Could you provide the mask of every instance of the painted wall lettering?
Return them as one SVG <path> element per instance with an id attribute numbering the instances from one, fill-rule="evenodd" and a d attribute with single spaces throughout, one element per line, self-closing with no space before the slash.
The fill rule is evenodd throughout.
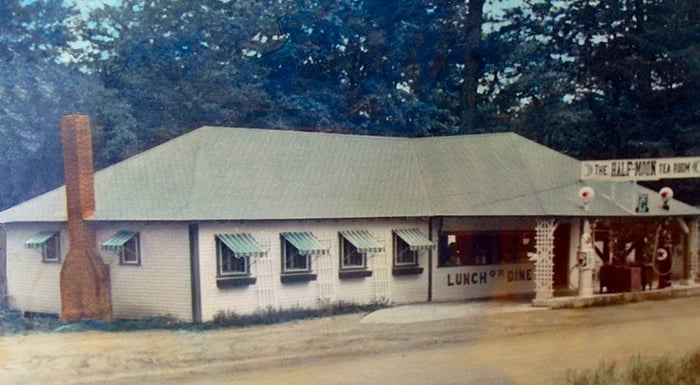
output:
<path id="1" fill-rule="evenodd" d="M 533 281 L 533 274 L 532 269 L 493 269 L 489 271 L 448 273 L 446 276 L 446 282 L 447 286 L 483 285 L 486 285 L 495 281 L 517 282 L 520 281 Z"/>

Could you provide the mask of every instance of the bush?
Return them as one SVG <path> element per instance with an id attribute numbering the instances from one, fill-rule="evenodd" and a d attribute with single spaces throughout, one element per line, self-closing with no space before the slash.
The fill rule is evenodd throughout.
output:
<path id="1" fill-rule="evenodd" d="M 117 332 L 121 331 L 186 329 L 193 330 L 203 330 L 227 327 L 242 327 L 256 325 L 266 325 L 299 320 L 363 312 L 370 312 L 387 306 L 386 302 L 360 305 L 346 302 L 339 302 L 325 305 L 315 309 L 298 307 L 286 309 L 280 309 L 268 308 L 249 315 L 240 315 L 234 312 L 221 312 L 216 315 L 213 321 L 198 324 L 182 322 L 172 317 L 158 317 L 136 320 L 116 320 L 112 322 L 94 321 L 84 321 L 64 323 L 55 315 L 43 314 L 31 314 L 24 316 L 19 312 L 11 309 L 5 305 L 0 305 L 0 335 L 34 332 L 76 332 L 93 330 Z"/>
<path id="2" fill-rule="evenodd" d="M 388 306 L 386 303 L 380 302 L 361 305 L 342 301 L 340 302 L 327 304 L 317 308 L 303 308 L 298 306 L 290 308 L 284 309 L 267 308 L 248 315 L 240 315 L 234 312 L 227 312 L 221 311 L 215 315 L 214 319 L 211 324 L 216 327 L 235 326 L 240 327 L 265 324 L 273 324 L 291 321 L 340 315 L 375 311 Z"/>
<path id="3" fill-rule="evenodd" d="M 564 384 L 575 385 L 612 385 L 616 384 L 633 385 L 700 385 L 700 349 L 679 359 L 673 360 L 666 356 L 652 359 L 638 356 L 634 357 L 626 368 L 619 370 L 615 363 L 601 365 L 596 369 L 579 372 L 573 371 L 567 372 Z"/>

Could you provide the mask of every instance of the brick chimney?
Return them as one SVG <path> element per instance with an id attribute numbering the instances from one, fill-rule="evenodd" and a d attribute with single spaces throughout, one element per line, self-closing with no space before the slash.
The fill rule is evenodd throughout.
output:
<path id="1" fill-rule="evenodd" d="M 60 278 L 61 302 L 62 306 L 61 317 L 64 321 L 75 321 L 85 319 L 111 320 L 112 309 L 110 295 L 110 281 L 109 270 L 97 252 L 95 230 L 85 221 L 93 216 L 95 207 L 94 184 L 94 173 L 91 130 L 88 117 L 84 115 L 67 115 L 61 119 L 61 135 L 64 163 L 68 225 L 69 249 L 62 267 Z"/>

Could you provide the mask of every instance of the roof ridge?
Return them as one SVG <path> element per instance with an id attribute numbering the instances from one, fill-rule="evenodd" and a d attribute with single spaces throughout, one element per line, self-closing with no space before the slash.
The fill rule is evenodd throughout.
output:
<path id="1" fill-rule="evenodd" d="M 283 135 L 298 135 L 321 136 L 346 137 L 383 140 L 398 141 L 406 141 L 419 138 L 403 136 L 378 135 L 351 133 L 324 131 L 316 131 L 301 129 L 269 128 L 238 127 L 216 126 L 212 126 L 204 125 L 190 132 L 206 129 L 233 130 L 262 133 L 273 133 Z"/>

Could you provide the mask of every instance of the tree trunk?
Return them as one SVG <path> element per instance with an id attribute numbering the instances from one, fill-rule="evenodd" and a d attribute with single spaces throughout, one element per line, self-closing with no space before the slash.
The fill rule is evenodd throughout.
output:
<path id="1" fill-rule="evenodd" d="M 483 11 L 485 0 L 469 0 L 468 13 L 466 19 L 465 48 L 466 58 L 463 73 L 463 96 L 465 104 L 462 110 L 461 133 L 469 133 L 476 131 L 477 117 L 478 91 L 478 84 L 481 72 L 482 60 L 480 49 L 482 35 Z"/>

